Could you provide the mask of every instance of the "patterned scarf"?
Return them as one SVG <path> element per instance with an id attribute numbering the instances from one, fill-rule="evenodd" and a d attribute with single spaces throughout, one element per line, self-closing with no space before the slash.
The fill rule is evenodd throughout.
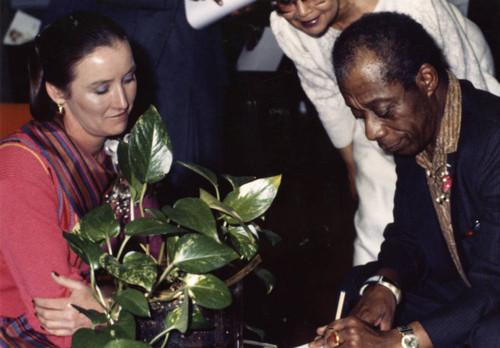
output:
<path id="1" fill-rule="evenodd" d="M 103 197 L 112 186 L 115 176 L 110 158 L 107 155 L 103 166 L 68 136 L 64 129 L 62 119 L 56 115 L 53 121 L 46 122 L 31 121 L 21 128 L 30 138 L 34 142 L 26 144 L 31 148 L 38 147 L 53 168 L 70 203 L 72 208 L 79 218 L 95 207 L 103 203 Z M 26 141 L 13 135 L 5 139 L 1 142 L 13 141 L 26 143 Z"/>
<path id="2" fill-rule="evenodd" d="M 452 183 L 452 179 L 448 170 L 450 167 L 447 161 L 447 155 L 457 151 L 460 132 L 462 108 L 461 91 L 459 81 L 452 73 L 448 71 L 449 83 L 444 113 L 442 118 L 440 131 L 435 146 L 433 159 L 431 161 L 426 150 L 420 153 L 416 156 L 417 163 L 426 170 L 427 182 L 441 230 L 451 256 L 457 270 L 466 285 L 470 287 L 470 283 L 466 275 L 460 260 L 454 236 L 453 228 L 451 220 L 450 196 Z"/>

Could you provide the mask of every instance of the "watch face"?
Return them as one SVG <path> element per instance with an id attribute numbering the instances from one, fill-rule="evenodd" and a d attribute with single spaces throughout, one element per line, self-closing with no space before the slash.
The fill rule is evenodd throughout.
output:
<path id="1" fill-rule="evenodd" d="M 419 343 L 418 339 L 415 335 L 411 334 L 403 336 L 402 341 L 402 346 L 405 348 L 417 348 L 419 347 Z"/>

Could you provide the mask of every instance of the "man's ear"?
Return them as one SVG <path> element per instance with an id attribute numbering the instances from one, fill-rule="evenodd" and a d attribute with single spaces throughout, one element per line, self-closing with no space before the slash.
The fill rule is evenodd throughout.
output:
<path id="1" fill-rule="evenodd" d="M 48 95 L 55 103 L 59 105 L 59 104 L 63 105 L 67 98 L 66 97 L 66 93 L 58 88 L 52 84 L 48 82 L 45 82 L 45 87 Z"/>
<path id="2" fill-rule="evenodd" d="M 433 95 L 437 88 L 439 84 L 439 77 L 437 72 L 435 68 L 431 65 L 427 63 L 423 63 L 420 68 L 416 78 L 416 83 L 421 92 L 425 93 L 429 97 Z"/>

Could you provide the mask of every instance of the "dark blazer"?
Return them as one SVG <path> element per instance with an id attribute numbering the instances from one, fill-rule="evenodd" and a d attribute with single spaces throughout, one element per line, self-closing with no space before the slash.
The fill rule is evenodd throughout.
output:
<path id="1" fill-rule="evenodd" d="M 401 278 L 403 290 L 413 293 L 422 298 L 422 307 L 428 306 L 419 319 L 436 347 L 453 347 L 465 342 L 471 329 L 487 314 L 499 309 L 500 305 L 500 98 L 489 93 L 475 89 L 469 81 L 460 81 L 462 92 L 462 122 L 457 152 L 447 155 L 452 178 L 451 205 L 452 222 L 456 241 L 465 270 L 472 287 L 467 288 L 456 270 L 441 232 L 427 185 L 424 169 L 417 164 L 414 157 L 395 156 L 398 178 L 395 197 L 394 222 L 386 228 L 379 258 L 380 266 L 394 268 Z"/>

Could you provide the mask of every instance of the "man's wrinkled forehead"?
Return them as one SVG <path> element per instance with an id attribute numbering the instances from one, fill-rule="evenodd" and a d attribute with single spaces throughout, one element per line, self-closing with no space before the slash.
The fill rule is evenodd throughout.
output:
<path id="1" fill-rule="evenodd" d="M 376 54 L 372 51 L 365 47 L 361 47 L 356 50 L 352 56 L 352 59 L 347 63 L 346 68 L 346 74 L 344 79 L 348 78 L 352 75 L 362 75 L 367 77 L 371 77 L 372 79 L 383 80 L 385 79 L 386 71 L 386 66 Z M 340 83 L 343 81 L 339 81 L 339 85 Z"/>

